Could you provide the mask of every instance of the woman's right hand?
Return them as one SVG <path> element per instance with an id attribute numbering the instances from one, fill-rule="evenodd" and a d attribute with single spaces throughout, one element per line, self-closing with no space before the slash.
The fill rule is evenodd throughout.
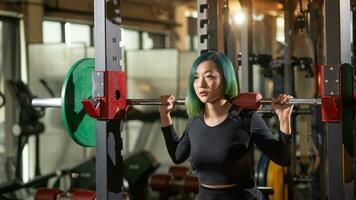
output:
<path id="1" fill-rule="evenodd" d="M 159 107 L 161 122 L 162 126 L 166 126 L 172 124 L 172 119 L 171 121 L 170 113 L 175 107 L 175 102 L 176 98 L 172 95 L 170 94 L 168 95 L 162 95 L 160 98 L 161 103 L 162 103 Z"/>

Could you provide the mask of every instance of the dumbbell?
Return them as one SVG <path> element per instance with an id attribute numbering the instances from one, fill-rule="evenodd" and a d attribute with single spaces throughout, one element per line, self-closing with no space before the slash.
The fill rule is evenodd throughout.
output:
<path id="1" fill-rule="evenodd" d="M 63 191 L 59 189 L 40 188 L 36 191 L 34 199 L 37 200 L 56 200 L 58 195 L 62 193 L 63 193 Z"/>
<path id="2" fill-rule="evenodd" d="M 188 175 L 187 174 L 189 170 L 188 168 L 184 166 L 180 166 L 174 165 L 175 166 L 171 166 L 168 171 L 169 171 L 169 173 L 175 181 L 176 180 L 183 180 L 184 177 Z"/>
<path id="3" fill-rule="evenodd" d="M 96 193 L 93 191 L 87 190 L 77 189 L 72 192 L 63 192 L 63 191 L 59 189 L 40 188 L 36 191 L 34 200 L 95 200 L 96 198 Z"/>

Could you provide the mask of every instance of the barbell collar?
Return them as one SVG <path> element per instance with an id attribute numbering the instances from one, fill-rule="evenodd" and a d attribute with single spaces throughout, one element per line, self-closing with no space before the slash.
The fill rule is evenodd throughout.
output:
<path id="1" fill-rule="evenodd" d="M 311 109 L 293 109 L 292 114 L 299 115 L 309 115 L 313 113 L 313 110 Z M 275 111 L 273 109 L 265 108 L 267 109 L 264 108 L 257 110 L 257 113 L 264 114 L 275 114 Z"/>

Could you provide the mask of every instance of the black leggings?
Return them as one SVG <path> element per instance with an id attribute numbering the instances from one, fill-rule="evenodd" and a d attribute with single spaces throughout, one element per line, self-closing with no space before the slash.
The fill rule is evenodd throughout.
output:
<path id="1" fill-rule="evenodd" d="M 263 198 L 261 192 L 255 187 L 251 188 L 243 189 L 242 190 L 237 187 L 217 189 L 213 188 L 209 188 L 202 186 L 199 187 L 199 192 L 197 196 L 197 200 L 263 200 Z"/>

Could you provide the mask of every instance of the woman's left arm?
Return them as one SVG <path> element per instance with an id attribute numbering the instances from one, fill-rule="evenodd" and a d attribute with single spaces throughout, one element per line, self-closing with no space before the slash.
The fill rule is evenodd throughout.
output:
<path id="1" fill-rule="evenodd" d="M 256 113 L 252 114 L 250 129 L 252 136 L 252 138 L 256 145 L 272 160 L 276 163 L 280 165 L 287 166 L 290 164 L 290 158 L 292 149 L 291 128 L 291 115 L 293 107 L 292 105 L 288 105 L 282 104 L 294 97 L 286 95 L 279 95 L 279 97 L 272 102 L 272 106 L 278 116 L 280 123 L 279 138 L 275 138 L 265 123 L 261 116 Z"/>

